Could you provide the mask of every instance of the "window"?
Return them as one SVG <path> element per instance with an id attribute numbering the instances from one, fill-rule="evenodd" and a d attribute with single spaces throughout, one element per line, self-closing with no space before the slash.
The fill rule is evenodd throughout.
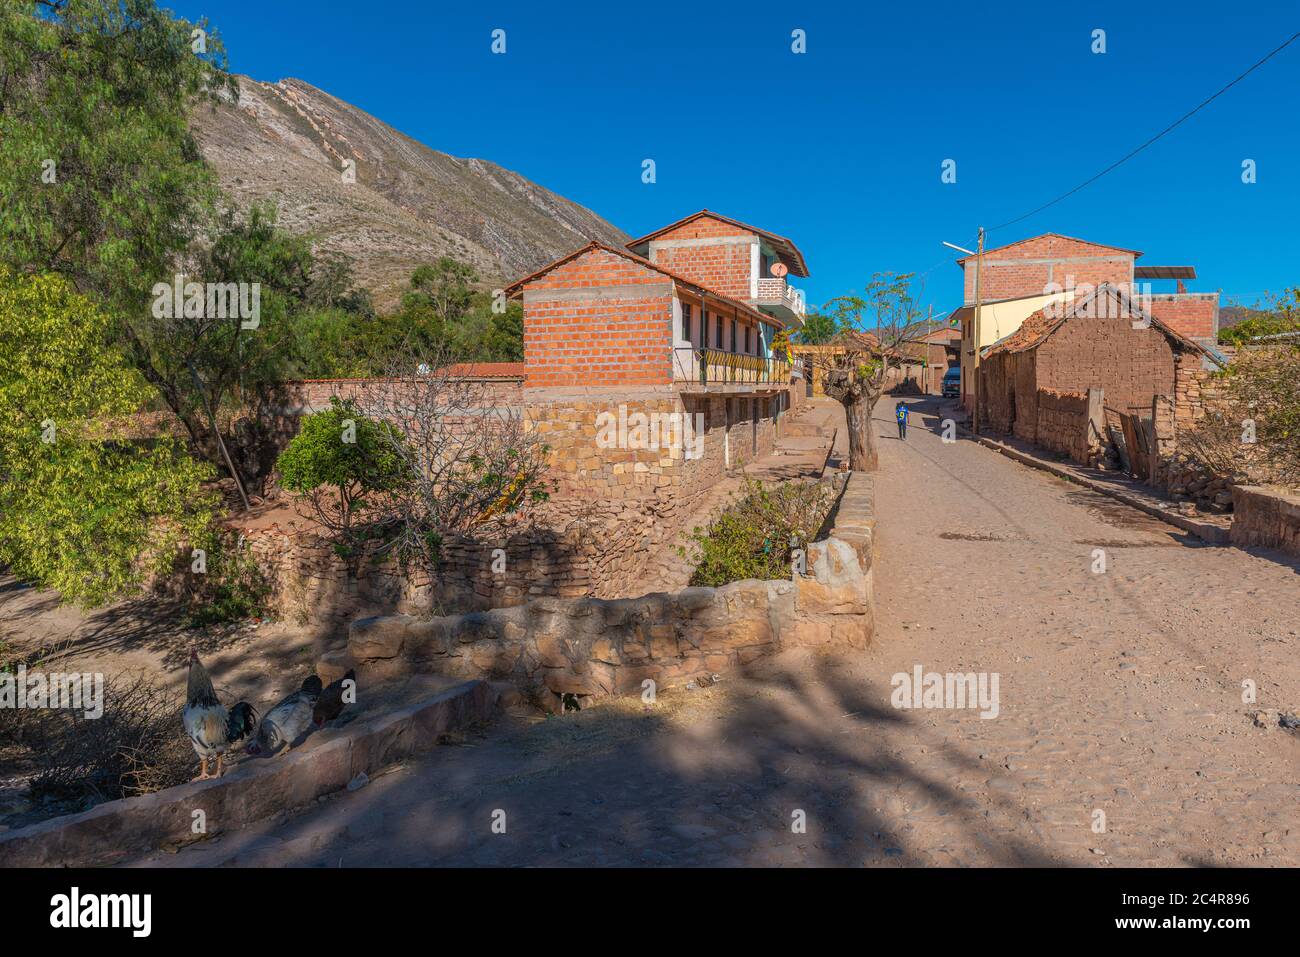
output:
<path id="1" fill-rule="evenodd" d="M 715 337 L 714 346 L 720 351 L 723 347 L 723 321 L 721 316 L 715 314 Z"/>
<path id="2" fill-rule="evenodd" d="M 682 339 L 687 342 L 691 342 L 691 329 L 692 307 L 688 304 L 682 304 L 681 310 L 682 316 Z"/>
<path id="3" fill-rule="evenodd" d="M 735 319 L 732 319 L 730 323 L 730 351 L 734 353 L 737 351 L 737 324 Z"/>
<path id="4" fill-rule="evenodd" d="M 747 324 L 745 327 L 744 350 L 746 354 L 751 353 L 751 328 Z"/>

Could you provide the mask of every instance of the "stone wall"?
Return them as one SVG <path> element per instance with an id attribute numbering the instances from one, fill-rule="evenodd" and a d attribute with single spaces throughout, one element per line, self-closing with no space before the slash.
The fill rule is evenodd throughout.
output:
<path id="1" fill-rule="evenodd" d="M 372 719 L 315 732 L 299 747 L 272 758 L 245 760 L 222 776 L 101 804 L 81 813 L 58 817 L 0 835 L 0 860 L 6 867 L 57 867 L 110 865 L 165 845 L 179 845 L 202 839 L 192 832 L 195 810 L 204 811 L 208 838 L 235 830 L 342 789 L 361 774 L 371 774 L 413 754 L 433 748 L 443 733 L 492 719 L 500 704 L 499 691 L 482 682 L 470 682 Z"/>
<path id="2" fill-rule="evenodd" d="M 1300 494 L 1256 486 L 1235 486 L 1231 488 L 1234 515 L 1230 534 L 1232 543 L 1241 546 L 1260 546 L 1277 549 L 1292 555 L 1300 555 Z"/>
<path id="3" fill-rule="evenodd" d="M 518 408 L 527 429 L 548 446 L 548 501 L 523 515 L 506 516 L 475 531 L 472 537 L 448 537 L 436 576 L 410 576 L 389 562 L 355 561 L 351 567 L 335 554 L 329 541 L 307 530 L 274 526 L 246 530 L 246 540 L 273 587 L 270 605 L 274 615 L 292 620 L 351 617 L 361 609 L 450 613 L 514 606 L 534 597 L 635 596 L 653 556 L 680 540 L 708 494 L 728 473 L 771 451 L 786 420 L 786 394 L 760 397 L 682 394 L 670 389 L 658 391 L 530 389 L 520 391 Z M 303 392 L 303 399 L 317 406 L 333 394 L 353 394 L 331 379 Z M 676 434 L 688 415 L 699 445 L 684 444 Z M 638 421 L 648 426 L 642 435 L 635 434 Z"/>
<path id="4" fill-rule="evenodd" d="M 332 680 L 353 666 L 370 681 L 413 671 L 508 680 L 552 707 L 560 695 L 597 696 L 638 691 L 647 678 L 664 685 L 725 673 L 785 647 L 834 644 L 863 647 L 874 633 L 874 601 L 871 575 L 874 525 L 870 480 L 859 472 L 849 474 L 832 516 L 830 536 L 809 545 L 805 572 L 780 581 L 740 581 L 717 588 L 697 587 L 626 600 L 538 598 L 515 607 L 470 614 L 422 619 L 409 616 L 371 617 L 352 623 L 346 649 L 324 656 L 317 668 L 323 680 Z"/>
<path id="5" fill-rule="evenodd" d="M 458 404 L 466 405 L 471 403 L 484 406 L 518 406 L 522 399 L 524 368 L 523 363 L 469 363 L 448 382 L 448 389 L 454 389 Z M 301 415 L 328 408 L 331 397 L 336 396 L 343 400 L 359 398 L 367 389 L 373 389 L 377 380 L 364 378 L 338 378 L 330 379 L 296 380 L 285 383 L 286 412 Z"/>

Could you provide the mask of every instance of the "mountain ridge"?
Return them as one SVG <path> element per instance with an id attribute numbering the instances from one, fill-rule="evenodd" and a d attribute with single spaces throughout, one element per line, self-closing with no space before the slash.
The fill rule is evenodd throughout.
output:
<path id="1" fill-rule="evenodd" d="M 588 209 L 486 159 L 456 157 L 437 151 L 331 94 L 293 77 L 269 83 L 238 75 L 239 98 L 197 108 L 190 122 L 198 144 L 225 191 L 243 209 L 254 201 L 271 201 L 278 207 L 280 223 L 289 231 L 313 234 L 324 252 L 345 254 L 353 260 L 358 283 L 372 291 L 379 306 L 392 305 L 415 267 L 447 254 L 474 266 L 486 284 L 503 283 L 526 274 L 594 239 L 617 246 L 632 238 Z M 347 182 L 344 163 L 354 162 L 355 181 Z"/>

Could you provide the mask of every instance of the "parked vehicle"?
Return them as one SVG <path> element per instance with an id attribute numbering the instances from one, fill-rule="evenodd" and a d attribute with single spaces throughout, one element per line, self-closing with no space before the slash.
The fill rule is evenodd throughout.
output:
<path id="1" fill-rule="evenodd" d="M 960 397 L 961 372 L 960 367 L 952 367 L 945 372 L 942 381 L 941 393 L 943 397 Z"/>

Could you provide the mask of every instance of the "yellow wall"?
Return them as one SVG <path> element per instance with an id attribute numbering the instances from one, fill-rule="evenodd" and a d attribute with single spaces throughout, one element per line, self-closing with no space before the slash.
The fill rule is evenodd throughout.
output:
<path id="1" fill-rule="evenodd" d="M 1019 329 L 1024 320 L 1032 314 L 1050 303 L 1063 300 L 1068 301 L 1074 297 L 1074 289 L 1065 292 L 983 304 L 980 311 L 980 324 L 979 347 L 983 349 Z M 962 322 L 961 358 L 963 403 L 970 407 L 967 397 L 973 397 L 973 346 L 972 342 L 974 321 L 972 309 L 971 319 Z"/>

